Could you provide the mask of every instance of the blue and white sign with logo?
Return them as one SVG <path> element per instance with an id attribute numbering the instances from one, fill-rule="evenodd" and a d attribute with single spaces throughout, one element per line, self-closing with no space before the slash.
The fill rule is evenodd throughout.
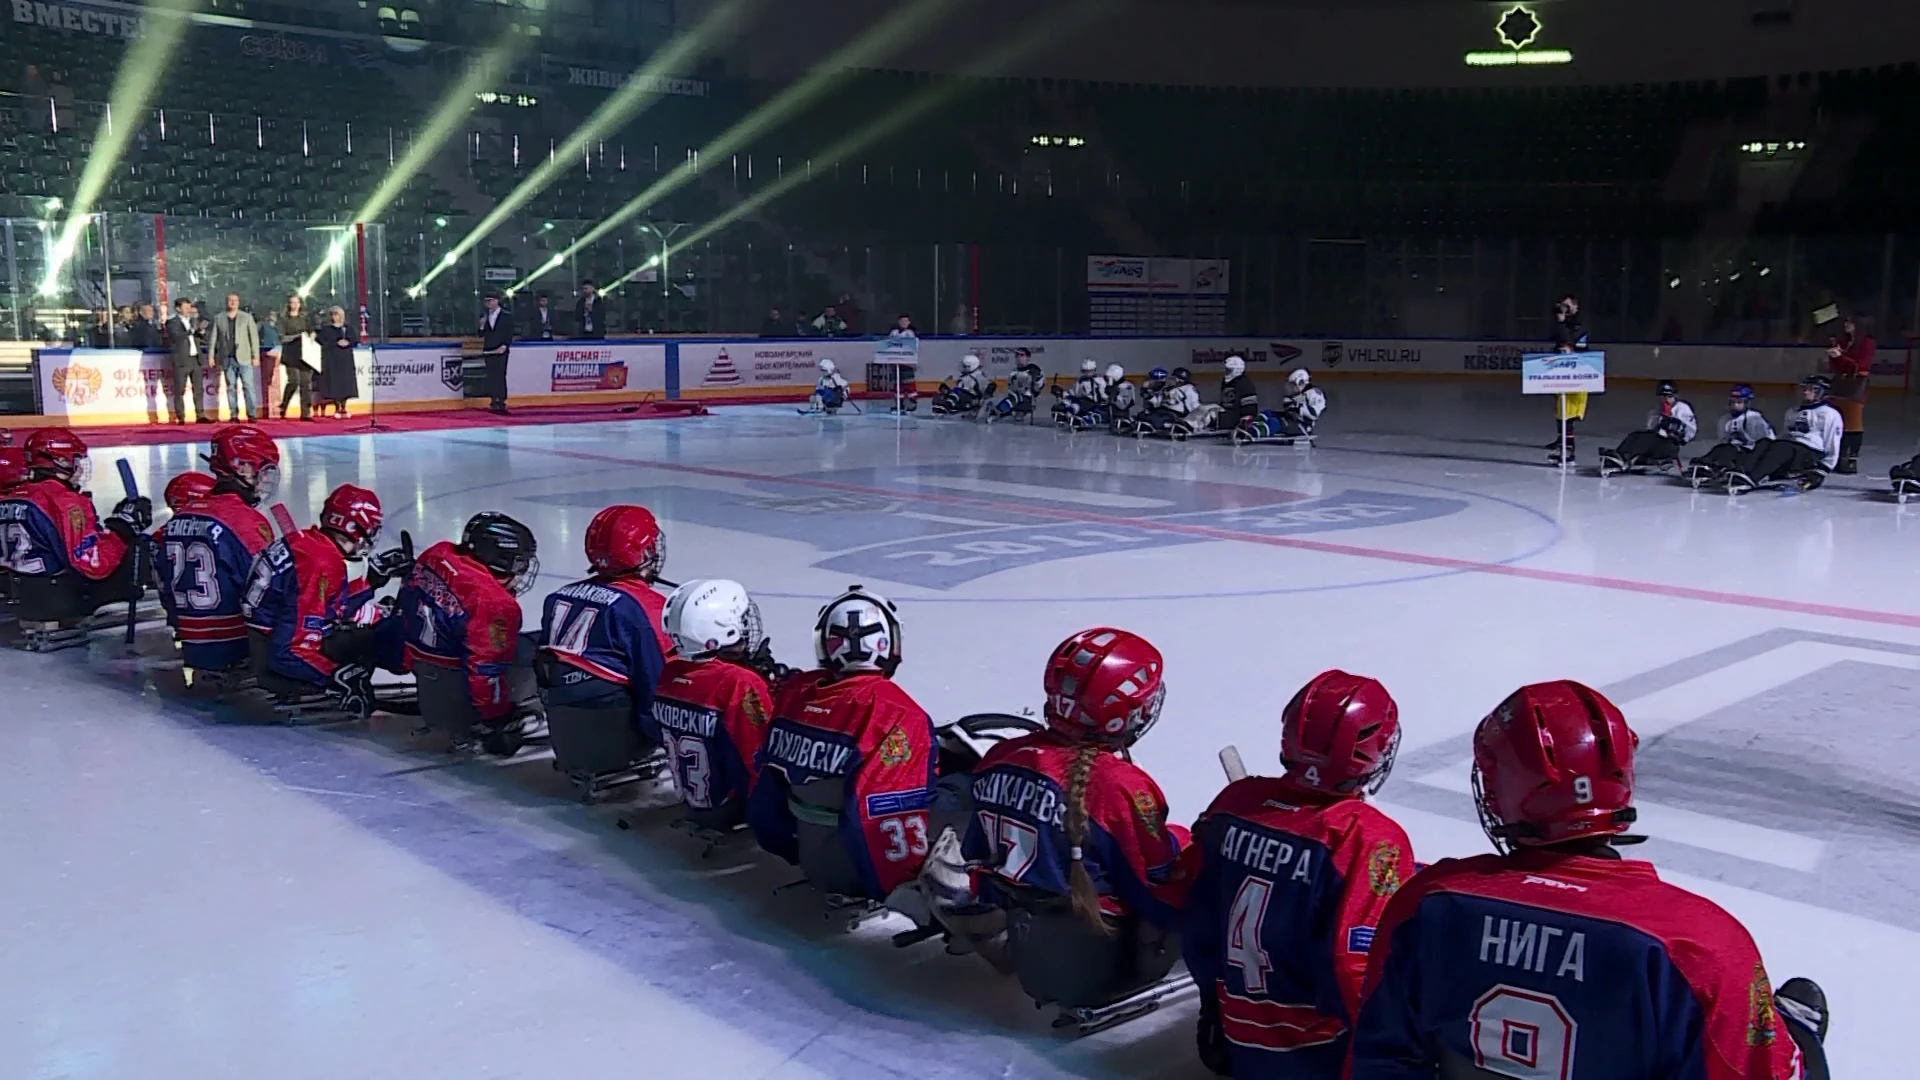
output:
<path id="1" fill-rule="evenodd" d="M 873 347 L 873 363 L 907 366 L 916 366 L 919 358 L 919 341 L 916 335 L 898 334 L 875 340 Z"/>
<path id="2" fill-rule="evenodd" d="M 1567 353 L 1535 353 L 1523 355 L 1521 366 L 1523 394 L 1605 393 L 1605 353 L 1597 351 Z"/>

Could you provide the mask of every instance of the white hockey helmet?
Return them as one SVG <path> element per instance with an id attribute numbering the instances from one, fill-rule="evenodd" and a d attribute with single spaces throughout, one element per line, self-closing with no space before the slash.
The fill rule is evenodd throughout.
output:
<path id="1" fill-rule="evenodd" d="M 962 371 L 969 373 L 976 371 L 981 367 L 981 360 L 977 355 L 969 353 L 962 357 L 960 364 Z"/>
<path id="2" fill-rule="evenodd" d="M 820 666 L 836 674 L 876 671 L 891 678 L 901 659 L 900 626 L 895 606 L 884 597 L 855 585 L 821 609 L 814 631 L 816 657 Z"/>
<path id="3" fill-rule="evenodd" d="M 762 638 L 761 619 L 757 605 L 740 583 L 726 579 L 706 579 L 687 582 L 673 591 L 667 599 L 662 618 L 664 631 L 674 640 L 682 656 L 699 657 L 737 646 L 748 653 L 757 648 Z"/>
<path id="4" fill-rule="evenodd" d="M 1095 373 L 1097 369 L 1096 361 L 1090 359 L 1083 359 L 1080 365 L 1080 370 L 1083 375 L 1090 375 Z"/>
<path id="5" fill-rule="evenodd" d="M 1105 371 L 1105 377 L 1109 382 L 1114 383 L 1121 381 L 1125 378 L 1125 372 L 1123 367 L 1118 364 L 1110 364 Z"/>
<path id="6" fill-rule="evenodd" d="M 817 364 L 818 370 L 824 374 L 833 374 L 836 370 L 836 366 L 833 360 L 829 358 L 821 358 Z"/>
<path id="7" fill-rule="evenodd" d="M 1239 378 L 1245 371 L 1245 360 L 1237 355 L 1229 355 L 1224 362 L 1224 371 L 1227 379 Z"/>
<path id="8" fill-rule="evenodd" d="M 1287 381 L 1290 387 L 1297 389 L 1306 386 L 1310 380 L 1310 373 L 1304 368 L 1296 368 L 1289 372 Z"/>

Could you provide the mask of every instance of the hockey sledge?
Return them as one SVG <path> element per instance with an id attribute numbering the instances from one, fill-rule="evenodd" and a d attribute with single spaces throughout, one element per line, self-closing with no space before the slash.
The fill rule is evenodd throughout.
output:
<path id="1" fill-rule="evenodd" d="M 1731 498 L 1763 490 L 1786 490 L 1798 493 L 1805 493 L 1816 489 L 1823 484 L 1826 474 L 1818 470 L 1812 470 L 1805 473 L 1775 476 L 1757 480 L 1737 471 L 1727 473 L 1723 481 L 1726 492 Z"/>
<path id="2" fill-rule="evenodd" d="M 1682 475 L 1683 468 L 1676 457 L 1657 462 L 1649 462 L 1639 458 L 1628 460 L 1612 450 L 1601 450 L 1599 457 L 1599 476 L 1604 479 L 1616 475 L 1669 474 L 1677 476 Z"/>
<path id="3" fill-rule="evenodd" d="M 1316 445 L 1316 435 L 1311 427 L 1299 433 L 1290 433 L 1264 414 L 1238 426 L 1230 433 L 1233 446 L 1240 447 L 1269 445 L 1278 446 L 1302 446 L 1310 448 Z"/>
<path id="4" fill-rule="evenodd" d="M 1897 478 L 1890 481 L 1891 487 L 1891 492 L 1897 504 L 1904 505 L 1911 497 L 1920 497 L 1920 479 Z"/>
<path id="5" fill-rule="evenodd" d="M 20 647 L 29 652 L 48 653 L 84 646 L 97 634 L 124 632 L 128 625 L 126 602 L 112 603 L 81 619 L 32 619 L 16 611 Z M 166 629 L 165 612 L 156 601 L 147 601 L 136 605 L 132 627 L 137 635 Z"/>
<path id="6" fill-rule="evenodd" d="M 1054 1029 L 1073 1028 L 1075 1037 L 1084 1037 L 1145 1016 L 1164 1006 L 1198 994 L 1198 988 L 1191 975 L 1183 971 L 1120 1000 L 1099 1006 L 1062 1009 L 1053 1022 Z"/>

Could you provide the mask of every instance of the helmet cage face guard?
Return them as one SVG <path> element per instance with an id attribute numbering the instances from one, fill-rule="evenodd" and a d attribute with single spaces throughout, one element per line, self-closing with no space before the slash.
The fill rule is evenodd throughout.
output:
<path id="1" fill-rule="evenodd" d="M 537 555 L 526 555 L 522 563 L 517 557 L 515 571 L 504 585 L 508 591 L 516 597 L 523 595 L 531 589 L 540 572 L 540 564 Z"/>
<path id="2" fill-rule="evenodd" d="M 902 659 L 899 622 L 896 609 L 890 600 L 855 586 L 823 607 L 816 623 L 814 637 L 816 658 L 820 665 L 833 673 L 874 671 L 891 678 Z M 847 659 L 836 658 L 834 653 L 848 650 L 834 647 L 833 642 L 846 642 L 848 638 L 835 623 L 835 619 L 854 600 L 877 611 L 880 617 L 878 624 L 854 623 L 859 632 Z M 888 648 L 883 652 L 866 649 L 866 639 L 877 633 L 885 633 Z"/>
<path id="3" fill-rule="evenodd" d="M 90 455 L 82 454 L 73 464 L 64 478 L 65 482 L 76 491 L 86 489 L 92 477 L 92 466 Z"/>

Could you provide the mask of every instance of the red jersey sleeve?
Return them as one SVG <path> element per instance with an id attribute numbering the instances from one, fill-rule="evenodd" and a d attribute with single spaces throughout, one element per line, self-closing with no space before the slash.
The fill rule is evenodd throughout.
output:
<path id="1" fill-rule="evenodd" d="M 1335 979 L 1349 1018 L 1357 1016 L 1372 944 L 1381 937 L 1391 900 L 1416 871 L 1410 842 L 1402 827 L 1381 812 L 1362 802 L 1337 840 L 1336 866 L 1343 882 L 1333 943 Z"/>
<path id="2" fill-rule="evenodd" d="M 321 674 L 330 676 L 338 666 L 322 652 L 321 646 L 328 626 L 334 618 L 337 598 L 343 594 L 348 573 L 344 559 L 334 543 L 314 527 L 295 534 L 288 540 L 294 561 L 297 589 L 294 630 L 288 648 L 295 656 Z"/>
<path id="3" fill-rule="evenodd" d="M 1690 984 L 1706 1018 L 1703 1044 L 1704 1080 L 1798 1080 L 1802 1073 L 1802 1059 L 1774 1004 L 1772 984 L 1750 935 L 1734 918 L 1724 915 L 1711 943 L 1668 941 L 1674 960 Z"/>
<path id="4" fill-rule="evenodd" d="M 48 484 L 53 521 L 72 568 L 90 581 L 102 581 L 111 575 L 126 555 L 127 546 L 120 536 L 102 527 L 92 502 L 85 495 Z"/>
<path id="5" fill-rule="evenodd" d="M 1168 823 L 1168 807 L 1162 791 L 1147 773 L 1113 755 L 1102 755 L 1090 780 L 1088 815 L 1104 832 L 1110 849 L 1102 860 L 1112 876 L 1109 885 L 1115 899 L 1158 926 L 1171 928 L 1177 926 L 1180 887 L 1175 883 L 1175 864 L 1184 846 Z"/>
<path id="6" fill-rule="evenodd" d="M 735 681 L 735 700 L 723 711 L 722 722 L 742 773 L 749 786 L 758 777 L 756 757 L 762 745 L 773 714 L 771 696 L 765 681 L 752 671 L 743 668 Z M 747 792 L 744 788 L 740 793 L 743 800 Z"/>
<path id="7" fill-rule="evenodd" d="M 464 598 L 469 612 L 465 626 L 470 697 L 477 713 L 484 720 L 498 720 L 509 712 L 513 704 L 507 694 L 507 677 L 514 661 L 521 624 L 521 613 L 518 601 L 503 588 L 476 590 L 476 595 Z"/>
<path id="8" fill-rule="evenodd" d="M 854 807 L 881 896 L 917 875 L 929 847 L 927 816 L 935 774 L 934 734 L 930 717 L 897 687 L 889 683 L 865 705 L 869 711 L 856 742 L 862 759 L 853 783 Z"/>

